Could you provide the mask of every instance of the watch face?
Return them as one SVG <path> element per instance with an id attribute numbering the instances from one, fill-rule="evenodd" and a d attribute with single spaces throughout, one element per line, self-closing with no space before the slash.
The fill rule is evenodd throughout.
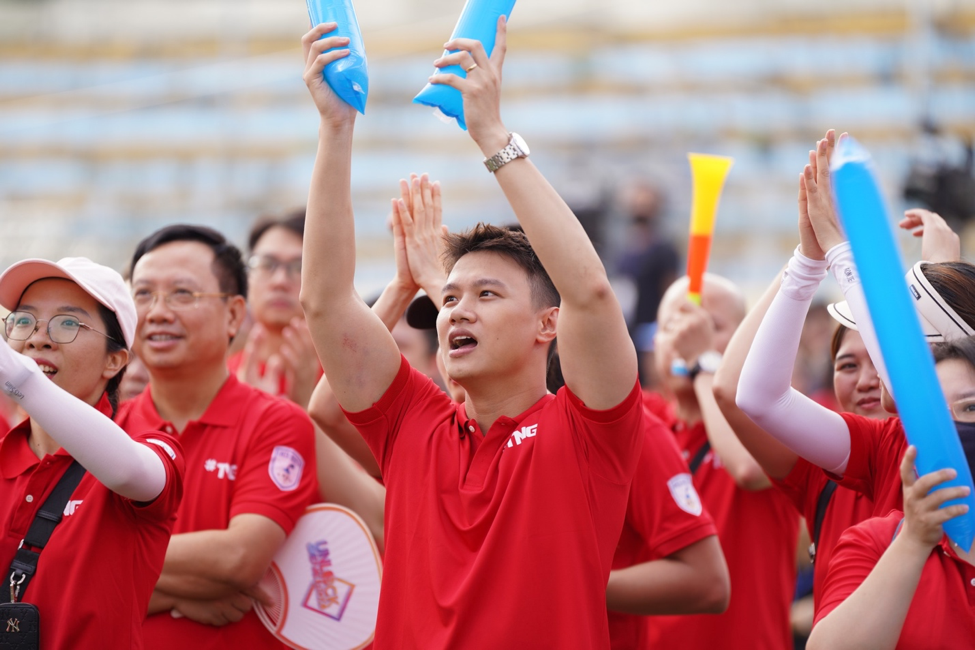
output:
<path id="1" fill-rule="evenodd" d="M 526 142 L 520 135 L 516 133 L 511 133 L 511 143 L 513 144 L 525 154 L 526 156 L 530 154 L 529 148 Z"/>
<path id="2" fill-rule="evenodd" d="M 720 365 L 722 359 L 722 355 L 715 351 L 704 352 L 698 359 L 698 362 L 702 370 L 706 372 L 713 373 L 717 371 Z"/>

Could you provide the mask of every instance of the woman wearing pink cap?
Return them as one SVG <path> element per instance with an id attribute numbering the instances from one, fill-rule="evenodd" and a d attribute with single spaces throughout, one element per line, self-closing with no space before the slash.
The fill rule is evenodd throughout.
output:
<path id="1" fill-rule="evenodd" d="M 0 390 L 18 403 L 30 418 L 0 436 L 0 568 L 5 585 L 0 590 L 0 602 L 14 601 L 33 604 L 39 616 L 40 648 L 142 648 L 141 629 L 151 591 L 159 575 L 182 490 L 183 461 L 178 443 L 170 436 L 154 431 L 130 437 L 112 421 L 117 403 L 117 391 L 128 360 L 136 322 L 136 309 L 119 273 L 83 258 L 65 258 L 57 263 L 31 259 L 13 265 L 0 276 L 0 305 L 11 311 L 4 324 L 8 345 L 0 345 Z M 31 612 L 5 606 L 16 615 L 4 616 L 7 635 L 29 631 Z"/>

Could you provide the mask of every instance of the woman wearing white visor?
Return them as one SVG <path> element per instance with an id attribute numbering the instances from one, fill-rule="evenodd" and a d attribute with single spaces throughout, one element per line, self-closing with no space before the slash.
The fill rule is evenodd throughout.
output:
<path id="1" fill-rule="evenodd" d="M 827 158 L 832 142 L 820 141 L 812 163 L 821 173 L 806 168 L 803 179 L 811 202 L 816 202 L 816 210 L 811 205 L 805 220 L 800 218 L 800 245 L 783 275 L 782 282 L 755 336 L 741 372 L 737 394 L 737 405 L 761 428 L 808 461 L 824 469 L 839 485 L 860 492 L 873 500 L 875 517 L 904 508 L 900 469 L 907 445 L 900 419 L 875 420 L 855 413 L 832 413 L 792 389 L 789 384 L 803 321 L 816 289 L 830 267 L 848 302 L 830 307 L 830 312 L 846 326 L 857 328 L 882 380 L 881 400 L 885 410 L 896 414 L 896 405 L 887 390 L 890 386 L 850 249 L 841 232 L 831 202 Z M 906 279 L 928 342 L 961 341 L 975 333 L 975 266 L 962 262 L 920 263 L 909 269 Z M 953 410 L 959 435 L 966 451 L 972 449 L 972 428 Z M 971 386 L 947 374 L 941 378 L 942 387 L 949 396 Z M 862 647 L 863 635 L 845 634 L 852 647 Z M 894 611 L 881 598 L 874 603 L 877 612 Z M 859 632 L 870 632 L 870 618 L 861 616 Z M 929 647 L 956 647 L 943 645 L 933 629 Z M 875 647 L 894 647 L 899 635 L 883 637 L 888 641 Z M 893 598 L 904 591 L 892 587 L 885 594 Z"/>
<path id="2" fill-rule="evenodd" d="M 40 617 L 40 648 L 142 648 L 141 628 L 151 592 L 159 575 L 182 490 L 183 461 L 178 443 L 171 437 L 155 431 L 131 437 L 113 422 L 118 386 L 128 360 L 136 323 L 136 309 L 119 273 L 83 258 L 65 258 L 57 263 L 31 259 L 13 265 L 0 276 L 0 304 L 11 312 L 4 321 L 7 345 L 0 345 L 0 388 L 28 413 L 29 418 L 0 437 L 0 568 L 5 583 L 0 591 L 0 602 L 17 601 L 34 605 Z M 63 492 L 64 506 L 55 500 Z M 7 633 L 19 625 L 7 624 Z"/>

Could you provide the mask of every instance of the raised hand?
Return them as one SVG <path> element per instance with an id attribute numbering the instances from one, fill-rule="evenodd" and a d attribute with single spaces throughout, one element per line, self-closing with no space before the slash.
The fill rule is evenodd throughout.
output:
<path id="1" fill-rule="evenodd" d="M 250 332 L 243 351 L 240 365 L 237 372 L 237 380 L 275 396 L 279 395 L 281 382 L 284 372 L 283 363 L 279 355 L 273 355 L 265 362 L 262 374 L 257 352 L 268 338 L 263 326 L 259 323 L 255 323 Z"/>
<path id="2" fill-rule="evenodd" d="M 714 349 L 714 326 L 712 318 L 703 308 L 687 300 L 679 306 L 679 314 L 668 326 L 668 335 L 672 337 L 674 348 L 689 367 L 704 353 Z"/>
<path id="3" fill-rule="evenodd" d="M 427 174 L 420 176 L 411 173 L 410 181 L 400 180 L 401 200 L 394 202 L 403 233 L 403 237 L 411 278 L 437 303 L 445 278 L 442 258 L 446 229 L 442 224 L 442 198 L 439 182 L 431 182 Z"/>
<path id="4" fill-rule="evenodd" d="M 904 512 L 905 516 L 902 533 L 921 548 L 927 550 L 939 543 L 943 535 L 943 523 L 968 511 L 968 506 L 963 503 L 941 508 L 945 502 L 967 496 L 970 489 L 966 486 L 950 487 L 934 490 L 936 486 L 953 479 L 957 474 L 955 470 L 950 468 L 939 470 L 915 479 L 914 463 L 918 452 L 914 446 L 910 446 L 905 454 L 900 467 L 903 489 Z"/>
<path id="5" fill-rule="evenodd" d="M 328 64 L 350 54 L 348 49 L 331 49 L 349 45 L 349 38 L 337 36 L 321 38 L 325 35 L 335 30 L 338 25 L 334 22 L 318 24 L 301 38 L 305 62 L 303 78 L 309 90 L 323 120 L 335 125 L 353 124 L 356 113 L 355 109 L 339 98 L 335 94 L 324 80 L 323 71 Z"/>
<path id="6" fill-rule="evenodd" d="M 0 391 L 18 400 L 24 396 L 20 389 L 25 381 L 34 374 L 40 374 L 40 370 L 34 361 L 12 349 L 7 343 L 0 341 Z"/>
<path id="7" fill-rule="evenodd" d="M 405 237 L 403 224 L 404 214 L 408 215 L 410 210 L 410 194 L 408 190 L 403 191 L 402 186 L 406 182 L 401 180 L 401 191 L 403 198 L 391 200 L 392 209 L 389 220 L 394 239 L 394 256 L 396 272 L 393 282 L 404 294 L 408 294 L 412 297 L 420 287 L 413 275 L 408 259 L 408 249 Z"/>
<path id="8" fill-rule="evenodd" d="M 839 222 L 833 199 L 830 176 L 829 163 L 836 141 L 835 131 L 831 129 L 826 133 L 826 137 L 818 142 L 815 150 L 809 152 L 809 162 L 805 167 L 803 173 L 803 183 L 805 191 L 808 218 L 820 249 L 824 252 L 845 241 Z"/>
<path id="9" fill-rule="evenodd" d="M 438 69 L 457 64 L 467 72 L 466 79 L 450 73 L 438 73 L 429 78 L 430 83 L 448 85 L 460 91 L 463 98 L 465 120 L 470 134 L 486 156 L 492 156 L 508 144 L 509 135 L 500 118 L 500 97 L 503 63 L 506 51 L 506 21 L 503 14 L 498 21 L 496 42 L 492 55 L 488 56 L 481 42 L 475 40 L 458 38 L 444 44 L 445 49 L 458 51 L 439 58 L 433 63 Z"/>
<path id="10" fill-rule="evenodd" d="M 799 177 L 798 210 L 799 219 L 798 221 L 800 242 L 799 247 L 801 253 L 805 256 L 811 259 L 821 260 L 825 259 L 825 252 L 819 244 L 809 216 L 807 191 L 806 190 L 805 173 L 801 173 Z"/>
<path id="11" fill-rule="evenodd" d="M 279 351 L 283 366 L 289 398 L 304 409 L 307 409 L 319 377 L 320 365 L 311 334 L 306 321 L 296 316 L 283 330 L 284 341 Z"/>
<path id="12" fill-rule="evenodd" d="M 961 259 L 960 240 L 958 236 L 938 214 L 924 209 L 912 209 L 906 211 L 904 218 L 898 223 L 899 227 L 905 230 L 914 230 L 913 236 L 922 238 L 922 247 L 921 256 L 924 261 L 933 262 L 940 262 L 957 261 Z"/>

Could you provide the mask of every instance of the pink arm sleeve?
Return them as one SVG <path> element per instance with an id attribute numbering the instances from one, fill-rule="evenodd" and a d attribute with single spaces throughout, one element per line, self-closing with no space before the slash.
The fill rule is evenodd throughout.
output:
<path id="1" fill-rule="evenodd" d="M 38 425 L 105 486 L 122 496 L 140 502 L 152 501 L 161 493 L 166 483 L 166 471 L 162 461 L 151 449 L 131 439 L 128 434 L 110 419 L 91 406 L 60 388 L 40 371 L 36 363 L 0 342 L 0 383 L 5 393 L 14 398 Z"/>
<path id="2" fill-rule="evenodd" d="M 797 250 L 784 273 L 780 288 L 759 327 L 742 369 L 736 399 L 738 407 L 760 427 L 806 460 L 829 471 L 841 474 L 846 468 L 850 451 L 850 437 L 847 425 L 839 415 L 821 406 L 791 387 L 791 380 L 804 320 L 813 296 L 821 281 L 826 275 L 826 262 L 806 258 Z"/>

